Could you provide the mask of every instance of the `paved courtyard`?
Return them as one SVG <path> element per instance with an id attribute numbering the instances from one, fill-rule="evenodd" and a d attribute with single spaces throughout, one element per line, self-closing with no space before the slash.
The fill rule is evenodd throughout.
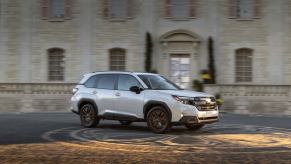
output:
<path id="1" fill-rule="evenodd" d="M 69 113 L 32 113 L 28 114 L 14 113 L 6 113 L 0 114 L 0 142 L 1 146 L 0 153 L 0 163 L 99 163 L 291 163 L 291 117 L 252 116 L 228 114 L 222 114 L 220 122 L 209 125 L 198 131 L 190 131 L 182 127 L 175 127 L 166 134 L 155 134 L 150 132 L 147 128 L 145 123 L 135 123 L 130 126 L 125 126 L 121 125 L 116 121 L 102 121 L 98 128 L 87 129 L 80 127 L 77 115 Z"/>

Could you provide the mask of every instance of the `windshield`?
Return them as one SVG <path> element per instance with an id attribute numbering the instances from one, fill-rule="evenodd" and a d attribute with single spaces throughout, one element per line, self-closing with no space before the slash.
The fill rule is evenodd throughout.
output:
<path id="1" fill-rule="evenodd" d="M 181 90 L 181 88 L 172 82 L 165 78 L 161 76 L 157 75 L 138 75 L 139 78 L 147 85 L 149 89 L 156 90 Z"/>

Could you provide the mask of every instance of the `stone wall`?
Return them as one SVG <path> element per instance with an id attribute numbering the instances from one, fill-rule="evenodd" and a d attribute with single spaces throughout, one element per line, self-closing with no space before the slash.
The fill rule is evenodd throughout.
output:
<path id="1" fill-rule="evenodd" d="M 63 82 L 77 82 L 84 73 L 100 70 L 109 70 L 109 60 L 108 56 L 110 48 L 122 48 L 126 49 L 126 69 L 129 71 L 143 71 L 144 41 L 146 31 L 145 27 L 146 17 L 140 10 L 147 1 L 135 0 L 133 8 L 133 17 L 129 19 L 119 20 L 112 20 L 103 17 L 102 0 L 71 0 L 72 5 L 71 9 L 72 13 L 72 18 L 58 21 L 52 21 L 42 18 L 41 10 L 42 0 L 0 0 L 0 82 L 23 83 L 36 83 L 48 81 L 48 55 L 47 50 L 53 48 L 59 48 L 64 49 L 65 60 L 65 78 Z"/>
<path id="2" fill-rule="evenodd" d="M 240 20 L 228 18 L 228 0 L 197 0 L 197 19 L 165 19 L 165 7 L 164 0 L 134 0 L 133 18 L 123 20 L 112 20 L 104 18 L 102 12 L 103 10 L 101 0 L 72 0 L 72 18 L 68 20 L 57 22 L 41 19 L 41 0 L 0 0 L 0 82 L 10 84 L 1 84 L 0 95 L 0 111 L 27 110 L 35 111 L 40 110 L 58 110 L 66 108 L 70 95 L 69 91 L 64 93 L 64 86 L 72 87 L 71 84 L 63 84 L 45 83 L 48 79 L 47 75 L 48 71 L 47 50 L 56 47 L 65 49 L 65 79 L 63 83 L 76 83 L 84 73 L 100 70 L 107 70 L 109 66 L 108 49 L 117 47 L 126 49 L 127 59 L 126 69 L 130 71 L 144 71 L 144 46 L 145 34 L 148 30 L 152 35 L 154 44 L 153 51 L 153 68 L 163 75 L 168 75 L 169 68 L 169 62 L 167 54 L 163 52 L 163 46 L 160 42 L 160 37 L 169 31 L 182 30 L 191 32 L 198 36 L 200 41 L 195 50 L 190 53 L 196 58 L 197 62 L 191 66 L 193 79 L 199 79 L 200 70 L 207 68 L 207 37 L 212 36 L 214 40 L 217 76 L 217 82 L 221 84 L 235 84 L 235 50 L 239 48 L 250 48 L 254 50 L 253 59 L 253 81 L 248 85 L 226 85 L 206 86 L 210 91 L 221 92 L 225 100 L 224 108 L 228 110 L 243 113 L 256 113 L 258 108 L 261 107 L 262 112 L 270 113 L 278 110 L 290 113 L 288 95 L 284 89 L 289 87 L 280 84 L 290 85 L 291 75 L 291 22 L 291 0 L 262 0 L 262 16 L 258 19 Z M 184 45 L 180 45 L 174 50 L 179 50 L 179 53 L 183 53 Z M 55 86 L 59 86 L 60 93 L 50 90 Z M 32 88 L 35 87 L 45 89 L 40 93 Z M 241 90 L 249 94 L 242 96 Z M 282 92 L 282 95 L 277 95 L 278 91 Z M 266 95 L 261 90 L 267 91 Z"/>
<path id="3" fill-rule="evenodd" d="M 259 114 L 282 115 L 291 115 L 291 85 L 279 85 L 281 86 L 273 85 L 205 85 L 205 92 L 213 94 L 219 93 L 224 101 L 224 103 L 220 110 L 232 113 L 247 114 Z"/>
<path id="4" fill-rule="evenodd" d="M 271 85 L 205 85 L 205 92 L 213 94 L 220 93 L 224 102 L 221 110 L 231 113 L 248 114 L 257 114 L 280 115 L 291 115 L 291 85 L 285 85 L 277 86 Z M 70 98 L 72 94 L 72 90 L 76 84 L 72 83 L 0 83 L 0 112 L 44 112 L 59 111 L 63 112 L 68 110 L 70 106 Z"/>
<path id="5" fill-rule="evenodd" d="M 291 16 L 290 18 L 291 12 L 291 1 L 286 0 L 284 5 L 282 9 L 283 13 L 283 14 L 285 17 L 281 20 L 287 23 L 286 24 L 282 29 L 284 30 L 283 37 L 282 41 L 283 41 L 285 45 L 283 49 L 284 59 L 283 57 L 284 69 L 284 80 L 286 84 L 290 84 L 291 78 L 291 46 L 289 46 L 291 42 L 291 28 L 289 28 L 291 25 Z"/>
<path id="6" fill-rule="evenodd" d="M 70 98 L 72 94 L 72 90 L 75 84 L 69 83 L 65 84 L 61 83 L 37 83 L 39 84 L 31 83 L 0 83 L 0 112 L 44 112 L 59 111 L 63 112 L 68 110 L 70 106 Z"/>
<path id="7" fill-rule="evenodd" d="M 34 83 L 47 82 L 48 78 L 47 53 L 48 49 L 57 47 L 65 50 L 65 82 L 77 82 L 84 73 L 100 70 L 107 70 L 109 66 L 108 49 L 117 47 L 126 49 L 127 59 L 126 69 L 130 71 L 144 71 L 144 45 L 145 35 L 147 31 L 151 32 L 154 44 L 153 51 L 153 68 L 167 76 L 167 67 L 169 63 L 159 41 L 161 36 L 168 32 L 176 30 L 185 30 L 193 33 L 201 38 L 197 48 L 197 64 L 193 65 L 193 78 L 198 78 L 199 71 L 207 68 L 207 37 L 212 36 L 214 40 L 216 64 L 218 77 L 217 81 L 221 84 L 235 84 L 235 56 L 234 51 L 239 48 L 250 48 L 254 50 L 253 59 L 253 79 L 252 84 L 289 84 L 291 77 L 291 53 L 290 42 L 291 2 L 287 0 L 262 0 L 262 16 L 258 19 L 230 19 L 228 14 L 229 0 L 197 0 L 197 19 L 165 19 L 165 0 L 134 0 L 133 7 L 133 18 L 121 20 L 111 20 L 103 17 L 102 0 L 72 0 L 72 18 L 64 21 L 50 21 L 41 18 L 41 0 L 0 0 L 0 82 L 30 82 Z"/>

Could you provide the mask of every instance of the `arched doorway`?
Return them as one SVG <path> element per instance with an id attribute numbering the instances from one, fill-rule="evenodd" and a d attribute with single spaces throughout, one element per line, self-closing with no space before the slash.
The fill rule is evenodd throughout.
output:
<path id="1" fill-rule="evenodd" d="M 198 64 L 197 57 L 199 44 L 201 40 L 197 35 L 189 31 L 185 30 L 175 30 L 166 33 L 160 37 L 160 42 L 161 46 L 164 69 L 163 68 L 162 73 L 166 75 L 174 82 L 182 88 L 191 88 L 191 83 L 193 78 L 198 78 L 199 71 L 198 70 Z"/>

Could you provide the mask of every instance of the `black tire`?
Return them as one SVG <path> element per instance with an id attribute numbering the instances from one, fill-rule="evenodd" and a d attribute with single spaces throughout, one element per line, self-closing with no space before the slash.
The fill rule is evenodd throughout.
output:
<path id="1" fill-rule="evenodd" d="M 185 124 L 185 127 L 189 129 L 190 130 L 197 130 L 201 129 L 204 125 L 205 124 Z"/>
<path id="2" fill-rule="evenodd" d="M 99 119 L 97 114 L 97 110 L 95 108 L 92 104 L 88 103 L 89 104 L 84 104 L 81 108 L 79 114 L 80 112 L 80 117 L 81 125 L 84 127 L 89 128 L 96 127 L 98 124 L 100 120 Z"/>
<path id="3" fill-rule="evenodd" d="M 119 122 L 123 125 L 128 125 L 132 124 L 132 121 L 119 120 Z"/>
<path id="4" fill-rule="evenodd" d="M 165 109 L 161 106 L 157 106 L 150 109 L 150 110 L 147 115 L 147 123 L 148 127 L 152 132 L 157 133 L 165 133 L 171 126 L 171 121 L 169 115 Z"/>

